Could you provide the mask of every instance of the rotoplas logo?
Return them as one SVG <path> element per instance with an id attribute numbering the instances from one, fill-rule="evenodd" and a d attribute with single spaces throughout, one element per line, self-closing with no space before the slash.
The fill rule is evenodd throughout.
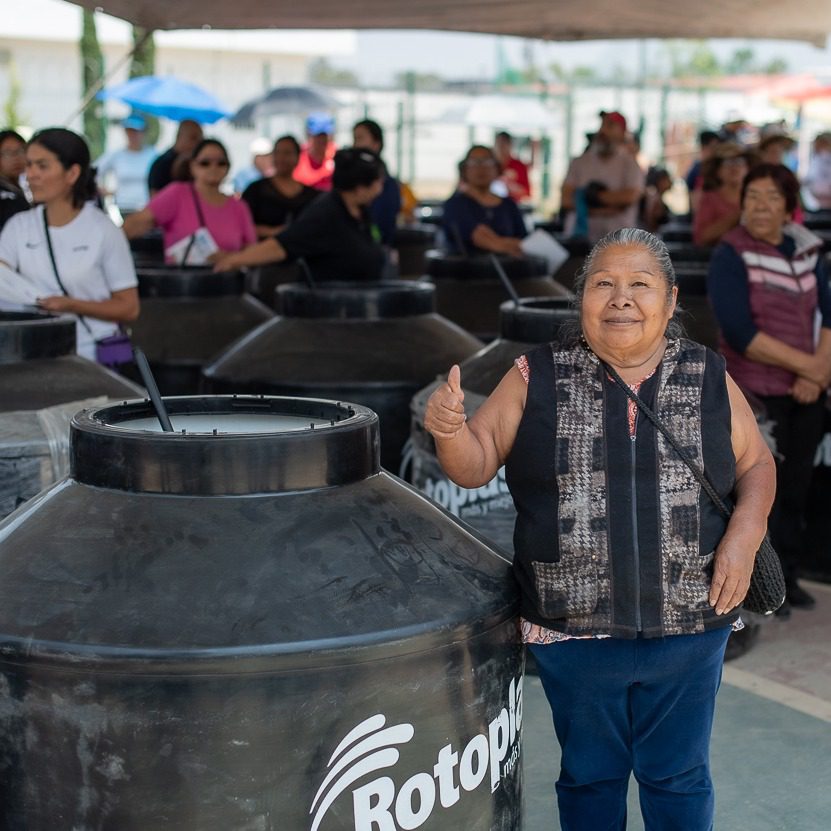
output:
<path id="1" fill-rule="evenodd" d="M 436 752 L 435 763 L 430 770 L 414 773 L 398 788 L 390 776 L 384 774 L 365 782 L 366 777 L 394 767 L 398 763 L 405 746 L 416 737 L 416 727 L 408 722 L 387 727 L 387 717 L 379 713 L 364 720 L 348 733 L 334 750 L 327 765 L 328 771 L 312 802 L 310 831 L 318 831 L 332 805 L 350 790 L 354 817 L 354 831 L 411 831 L 420 827 L 438 810 L 450 808 L 488 781 L 491 793 L 496 791 L 505 777 L 513 775 L 519 758 L 523 682 L 521 677 L 511 679 L 507 692 L 507 704 L 488 722 L 486 731 L 472 736 L 457 748 L 450 742 Z"/>

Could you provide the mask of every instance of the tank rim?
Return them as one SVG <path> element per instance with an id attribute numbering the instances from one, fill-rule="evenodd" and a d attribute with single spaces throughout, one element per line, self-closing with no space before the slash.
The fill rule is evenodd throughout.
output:
<path id="1" fill-rule="evenodd" d="M 362 405 L 324 399 L 258 395 L 168 396 L 164 401 L 170 417 L 202 415 L 266 415 L 310 418 L 310 427 L 287 431 L 217 432 L 162 432 L 118 426 L 125 421 L 157 417 L 149 399 L 130 400 L 85 410 L 74 415 L 70 427 L 70 477 L 86 485 L 138 492 L 191 495 L 236 495 L 313 489 L 356 482 L 380 471 L 378 416 Z M 312 424 L 313 420 L 331 423 Z"/>
<path id="2" fill-rule="evenodd" d="M 16 309 L 0 309 L 0 365 L 20 362 L 28 360 L 57 358 L 76 353 L 76 322 L 73 316 L 65 314 L 57 315 L 41 311 L 36 308 L 21 307 Z"/>

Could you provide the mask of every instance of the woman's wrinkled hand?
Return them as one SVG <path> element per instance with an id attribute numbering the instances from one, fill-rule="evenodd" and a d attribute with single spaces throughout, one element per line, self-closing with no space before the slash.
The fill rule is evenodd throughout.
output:
<path id="1" fill-rule="evenodd" d="M 425 412 L 424 425 L 426 430 L 437 439 L 450 439 L 459 434 L 465 425 L 466 417 L 463 404 L 464 398 L 464 393 L 461 388 L 460 369 L 458 365 L 453 365 L 449 372 L 447 382 L 441 385 L 429 398 Z"/>
<path id="2" fill-rule="evenodd" d="M 709 602 L 718 615 L 727 614 L 742 603 L 748 591 L 755 558 L 756 550 L 730 541 L 725 535 L 715 552 L 713 577 L 709 594 Z"/>

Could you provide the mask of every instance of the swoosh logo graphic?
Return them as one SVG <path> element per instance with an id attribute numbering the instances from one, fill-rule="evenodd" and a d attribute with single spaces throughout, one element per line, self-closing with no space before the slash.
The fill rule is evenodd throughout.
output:
<path id="1" fill-rule="evenodd" d="M 316 793 L 309 812 L 314 814 L 310 831 L 317 831 L 329 808 L 340 795 L 356 781 L 367 774 L 395 765 L 401 755 L 392 745 L 409 743 L 414 734 L 413 725 L 406 723 L 384 728 L 387 718 L 379 714 L 360 723 L 339 743 L 328 763 L 329 772 Z"/>

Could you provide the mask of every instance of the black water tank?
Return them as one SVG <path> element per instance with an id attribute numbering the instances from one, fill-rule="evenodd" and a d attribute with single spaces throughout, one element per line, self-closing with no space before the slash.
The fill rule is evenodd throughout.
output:
<path id="1" fill-rule="evenodd" d="M 719 332 L 718 324 L 707 294 L 707 285 L 708 263 L 704 261 L 686 261 L 673 259 L 678 289 L 678 318 L 683 325 L 687 336 L 691 339 L 703 344 L 714 350 L 718 350 Z"/>
<path id="2" fill-rule="evenodd" d="M 314 289 L 298 284 L 278 288 L 282 315 L 259 328 L 225 352 L 205 369 L 205 389 L 210 392 L 297 395 L 356 401 L 373 409 L 381 419 L 381 457 L 383 466 L 397 472 L 403 446 L 409 434 L 409 402 L 415 392 L 449 366 L 476 352 L 483 344 L 434 312 L 434 288 L 428 285 L 403 281 L 383 283 L 342 283 L 320 284 Z"/>
<path id="3" fill-rule="evenodd" d="M 137 267 L 144 266 L 161 266 L 165 263 L 163 237 L 161 230 L 156 229 L 143 236 L 134 238 L 130 240 L 130 248 Z"/>
<path id="4" fill-rule="evenodd" d="M 800 571 L 804 577 L 826 583 L 831 583 L 831 555 L 828 550 L 831 545 L 831 512 L 829 508 L 831 497 L 831 403 L 826 399 L 823 434 L 815 458 L 806 514 L 807 524 L 807 544 L 799 555 Z"/>
<path id="5" fill-rule="evenodd" d="M 445 254 L 439 251 L 432 251 L 427 253 L 427 266 L 425 278 L 436 286 L 436 307 L 438 312 L 484 340 L 490 340 L 498 336 L 500 305 L 508 296 L 490 257 L 485 255 L 469 257 Z M 513 257 L 500 255 L 499 260 L 518 295 L 525 297 L 550 296 L 567 296 L 569 291 L 549 276 L 547 262 L 539 257 Z"/>
<path id="6" fill-rule="evenodd" d="M 417 278 L 425 273 L 427 252 L 436 246 L 437 226 L 424 224 L 411 224 L 396 229 L 393 241 L 393 246 L 398 256 L 398 273 L 405 278 Z"/>
<path id="7" fill-rule="evenodd" d="M 199 267 L 160 266 L 137 269 L 142 308 L 139 319 L 131 325 L 133 342 L 146 353 L 162 394 L 167 395 L 191 394 L 198 392 L 203 367 L 237 339 L 273 316 L 272 311 L 244 291 L 245 278 L 242 272 L 212 273 L 211 268 Z"/>
<path id="8" fill-rule="evenodd" d="M 558 220 L 534 223 L 534 228 L 545 231 L 555 238 L 569 253 L 568 259 L 560 266 L 554 276 L 558 282 L 569 290 L 573 290 L 576 277 L 583 267 L 585 259 L 592 247 L 587 238 L 583 237 L 575 237 L 564 233 L 562 223 Z"/>
<path id="9" fill-rule="evenodd" d="M 148 404 L 138 402 L 84 412 L 73 421 L 71 475 L 0 526 L 0 826 L 6 829 L 97 831 L 358 831 L 415 828 L 425 831 L 519 831 L 521 820 L 522 649 L 517 632 L 517 596 L 507 563 L 422 496 L 378 469 L 378 419 L 365 408 L 322 401 L 255 398 L 168 398 L 175 434 L 161 434 Z"/>
<path id="10" fill-rule="evenodd" d="M 441 379 L 420 390 L 411 402 L 411 441 L 406 454 L 404 473 L 411 482 L 450 512 L 468 523 L 507 552 L 513 552 L 513 530 L 516 513 L 504 479 L 504 469 L 487 485 L 474 489 L 462 488 L 449 480 L 438 462 L 433 438 L 424 428 L 424 415 L 428 398 L 445 379 Z M 501 337 L 461 364 L 461 381 L 465 396 L 465 410 L 470 418 L 513 365 L 514 359 L 540 344 L 558 340 L 563 323 L 576 320 L 577 314 L 568 298 L 528 298 L 516 305 L 512 302 L 503 303 L 500 309 L 500 323 Z"/>
<path id="11" fill-rule="evenodd" d="M 71 416 L 73 403 L 100 397 L 116 399 L 133 398 L 143 393 L 140 388 L 103 367 L 76 354 L 76 322 L 72 316 L 55 316 L 33 310 L 16 312 L 0 310 L 0 518 L 53 482 L 56 472 L 61 473 L 61 459 L 68 437 L 67 418 Z M 65 405 L 66 414 L 45 409 Z"/>
<path id="12" fill-rule="evenodd" d="M 277 303 L 276 289 L 279 285 L 301 281 L 305 278 L 300 267 L 295 261 L 291 263 L 275 263 L 247 269 L 244 284 L 246 292 L 270 308 L 276 309 Z"/>

